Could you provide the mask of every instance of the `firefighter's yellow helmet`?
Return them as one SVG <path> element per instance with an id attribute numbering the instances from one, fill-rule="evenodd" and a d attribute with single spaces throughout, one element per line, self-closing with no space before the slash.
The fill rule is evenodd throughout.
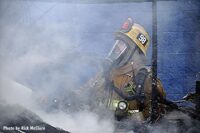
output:
<path id="1" fill-rule="evenodd" d="M 123 25 L 121 29 L 122 30 L 117 31 L 115 35 L 116 37 L 117 38 L 122 39 L 130 45 L 134 45 L 132 44 L 135 43 L 137 45 L 144 55 L 146 55 L 147 50 L 150 42 L 150 38 L 148 33 L 146 31 L 141 25 L 134 23 L 133 22 L 131 18 L 128 18 L 126 22 Z"/>

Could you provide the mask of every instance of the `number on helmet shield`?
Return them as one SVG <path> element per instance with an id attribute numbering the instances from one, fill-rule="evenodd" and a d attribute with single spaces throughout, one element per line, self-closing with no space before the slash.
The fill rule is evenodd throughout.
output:
<path id="1" fill-rule="evenodd" d="M 146 38 L 141 32 L 137 37 L 137 38 L 142 44 L 143 45 L 145 46 L 148 40 Z"/>

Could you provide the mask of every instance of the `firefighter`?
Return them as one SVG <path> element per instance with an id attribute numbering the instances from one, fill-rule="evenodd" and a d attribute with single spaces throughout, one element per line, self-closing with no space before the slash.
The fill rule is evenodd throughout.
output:
<path id="1" fill-rule="evenodd" d="M 130 116 L 132 117 L 137 116 L 137 119 L 141 120 L 145 120 L 150 117 L 151 105 L 151 99 L 152 83 L 151 68 L 146 65 L 146 53 L 150 42 L 150 38 L 148 34 L 142 26 L 133 22 L 132 18 L 128 18 L 124 23 L 119 31 L 115 32 L 115 42 L 111 50 L 106 58 L 103 66 L 104 70 L 105 86 L 106 93 L 108 94 L 107 106 L 115 112 L 115 117 L 119 120 L 126 118 Z M 157 88 L 158 96 L 161 100 L 165 97 L 165 93 L 162 85 L 159 79 L 157 81 Z"/>

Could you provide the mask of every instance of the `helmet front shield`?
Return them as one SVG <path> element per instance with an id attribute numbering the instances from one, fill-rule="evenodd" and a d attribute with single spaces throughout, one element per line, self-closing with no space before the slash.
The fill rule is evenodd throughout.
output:
<path id="1" fill-rule="evenodd" d="M 121 40 L 116 40 L 116 41 L 108 55 L 107 59 L 111 62 L 113 63 L 114 62 L 120 58 L 125 52 L 127 49 L 127 44 Z"/>

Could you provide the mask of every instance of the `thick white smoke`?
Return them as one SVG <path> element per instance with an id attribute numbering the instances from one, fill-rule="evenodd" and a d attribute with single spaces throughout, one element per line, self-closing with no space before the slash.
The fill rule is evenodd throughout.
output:
<path id="1" fill-rule="evenodd" d="M 5 21 L 1 21 L 1 30 L 0 35 L 1 40 L 0 45 L 0 70 L 1 74 L 0 79 L 0 103 L 4 104 L 13 105 L 18 104 L 34 112 L 46 122 L 60 128 L 77 133 L 99 133 L 97 132 L 111 133 L 115 131 L 111 119 L 102 118 L 99 114 L 95 113 L 83 108 L 78 111 L 74 110 L 74 113 L 70 113 L 64 112 L 58 108 L 55 112 L 51 112 L 51 108 L 47 111 L 42 107 L 46 105 L 37 104 L 40 98 L 47 97 L 48 102 L 43 104 L 47 104 L 55 98 L 58 98 L 62 92 L 67 94 L 77 87 L 78 84 L 86 79 L 78 77 L 79 72 L 86 71 L 88 70 L 81 69 L 91 63 L 91 59 L 85 56 L 80 54 L 74 40 L 73 42 L 65 31 L 71 31 L 71 29 L 63 23 L 50 23 L 44 26 L 13 23 L 9 23 Z M 2 9 L 7 5 L 11 6 L 14 9 L 8 8 L 7 10 L 13 12 L 24 13 L 28 9 L 20 8 L 20 4 L 24 4 L 24 6 L 31 3 L 27 2 L 10 2 L 6 3 L 5 1 L 1 3 Z M 10 20 L 6 15 L 6 11 L 5 9 L 5 14 L 1 13 L 1 17 L 5 20 Z M 73 101 L 79 100 L 71 97 L 72 102 Z M 52 4 L 47 4 L 45 5 L 51 7 L 54 3 Z M 86 95 L 82 95 L 82 97 L 89 97 Z"/>
<path id="2" fill-rule="evenodd" d="M 1 1 L 0 4 L 0 16 L 0 74 L 0 103 L 9 105 L 18 104 L 36 113 L 46 122 L 53 125 L 75 133 L 114 133 L 114 126 L 112 117 L 106 117 L 100 113 L 93 112 L 86 108 L 82 108 L 77 111 L 69 112 L 58 109 L 53 111 L 54 107 L 47 107 L 45 106 L 53 101 L 55 97 L 58 102 L 60 97 L 67 95 L 66 101 L 62 102 L 68 104 L 67 99 L 75 103 L 70 106 L 78 106 L 74 104 L 79 103 L 79 99 L 70 95 L 72 91 L 77 89 L 82 82 L 85 82 L 86 78 L 80 76 L 82 72 L 90 73 L 90 70 L 84 68 L 91 66 L 97 67 L 99 61 L 94 57 L 89 57 L 82 54 L 77 47 L 76 40 L 82 40 L 75 36 L 70 36 L 69 32 L 74 32 L 73 35 L 78 35 L 79 31 L 77 27 L 72 28 L 72 27 L 64 22 L 59 22 L 65 14 L 60 12 L 51 14 L 50 18 L 53 18 L 58 15 L 57 23 L 44 19 L 46 25 L 37 24 L 37 20 L 41 18 L 53 9 L 56 3 L 52 2 L 34 2 L 26 1 L 11 2 Z M 69 23 L 77 22 L 81 23 L 81 19 L 79 22 L 73 16 L 75 4 L 71 8 L 67 9 L 71 16 L 67 16 Z M 163 131 L 162 127 L 167 124 L 164 122 L 150 130 L 155 133 Z M 88 100 L 91 96 L 87 94 L 80 94 L 82 98 Z M 176 132 L 177 130 L 176 125 L 175 128 L 165 132 Z M 32 17 L 34 18 L 30 21 L 26 20 L 24 16 L 28 15 L 27 18 Z M 38 14 L 36 11 L 44 12 L 44 14 Z M 41 99 L 48 102 L 39 103 Z M 65 4 L 60 6 L 65 8 Z M 89 102 L 93 102 L 91 98 Z M 30 14 L 25 14 L 30 11 Z"/>
<path id="3" fill-rule="evenodd" d="M 34 112 L 40 116 L 44 121 L 54 126 L 59 127 L 68 131 L 80 133 L 96 133 L 100 132 L 111 133 L 114 131 L 113 125 L 111 119 L 102 119 L 100 115 L 90 111 L 83 108 L 82 111 L 78 111 L 74 110 L 74 113 L 66 113 L 59 109 L 54 112 L 49 111 L 48 113 L 44 111 L 41 106 L 38 105 L 38 99 L 43 96 L 50 97 L 54 98 L 52 97 L 58 97 L 51 94 L 57 91 L 53 88 L 57 88 L 62 81 L 71 82 L 76 82 L 73 73 L 61 73 L 58 68 L 54 68 L 51 73 L 49 71 L 47 79 L 43 78 L 40 85 L 30 85 L 31 81 L 38 77 L 28 77 L 34 74 L 31 73 L 37 72 L 40 68 L 44 71 L 52 65 L 58 64 L 62 61 L 62 57 L 71 52 L 73 52 L 73 46 L 66 37 L 64 37 L 61 33 L 56 34 L 56 36 L 51 37 L 51 42 L 48 44 L 49 40 L 43 40 L 42 36 L 48 36 L 50 32 L 54 32 L 60 28 L 58 27 L 55 29 L 50 26 L 45 27 L 41 28 L 41 31 L 38 31 L 36 27 L 33 29 L 32 27 L 28 28 L 20 27 L 16 27 L 12 25 L 7 26 L 9 27 L 4 27 L 3 43 L 1 43 L 1 59 L 2 57 L 1 63 L 0 96 L 1 103 L 12 104 L 18 104 Z M 29 88 L 15 81 L 18 81 L 24 83 L 28 82 Z M 84 57 L 75 60 L 82 62 L 83 61 L 88 62 Z M 64 93 L 68 93 L 70 87 L 66 86 Z M 41 74 L 35 75 L 38 76 L 43 76 L 42 74 L 47 74 L 42 72 Z M 37 33 L 40 32 L 40 36 L 36 36 Z M 73 101 L 78 99 L 72 98 Z M 14 33 L 14 36 L 10 35 Z M 39 86 L 41 88 L 36 88 Z"/>

